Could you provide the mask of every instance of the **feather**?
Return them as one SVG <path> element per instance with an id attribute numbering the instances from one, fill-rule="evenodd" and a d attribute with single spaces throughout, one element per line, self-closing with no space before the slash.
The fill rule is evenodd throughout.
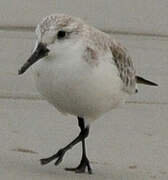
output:
<path id="1" fill-rule="evenodd" d="M 139 76 L 136 76 L 136 82 L 140 84 L 143 84 L 151 86 L 157 86 L 159 85 L 155 83 L 145 79 Z"/>

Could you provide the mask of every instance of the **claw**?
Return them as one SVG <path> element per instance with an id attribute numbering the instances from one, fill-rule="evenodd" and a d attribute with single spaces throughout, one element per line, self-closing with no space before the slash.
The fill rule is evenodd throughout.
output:
<path id="1" fill-rule="evenodd" d="M 66 152 L 62 149 L 60 149 L 56 154 L 48 158 L 45 158 L 40 160 L 41 164 L 41 165 L 45 165 L 56 159 L 57 159 L 55 163 L 55 165 L 59 165 L 57 164 L 61 163 L 62 159 L 63 161 L 63 157 L 65 153 Z"/>
<path id="2" fill-rule="evenodd" d="M 80 166 L 78 166 L 75 168 L 65 168 L 66 171 L 74 171 L 76 173 L 85 173 L 87 167 L 87 169 L 89 174 L 92 174 L 92 170 L 88 159 L 86 158 L 88 157 L 83 157 L 79 165 Z"/>

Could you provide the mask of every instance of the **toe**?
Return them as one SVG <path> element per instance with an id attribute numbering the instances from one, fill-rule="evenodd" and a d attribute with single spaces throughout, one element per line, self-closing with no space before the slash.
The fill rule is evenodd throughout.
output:
<path id="1" fill-rule="evenodd" d="M 76 168 L 65 168 L 66 171 L 76 171 Z"/>
<path id="2" fill-rule="evenodd" d="M 44 158 L 46 159 L 40 159 L 40 161 L 41 165 L 45 165 L 49 163 L 50 162 L 48 158 Z"/>

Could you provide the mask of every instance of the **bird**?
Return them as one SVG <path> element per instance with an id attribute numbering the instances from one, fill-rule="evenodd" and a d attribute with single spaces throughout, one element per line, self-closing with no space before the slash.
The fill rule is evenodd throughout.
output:
<path id="1" fill-rule="evenodd" d="M 86 153 L 86 145 L 85 140 L 88 136 L 91 123 L 102 116 L 102 115 L 123 104 L 130 95 L 138 92 L 138 84 L 143 84 L 151 86 L 158 86 L 157 84 L 137 75 L 130 56 L 127 49 L 108 34 L 88 24 L 79 18 L 64 14 L 52 14 L 43 18 L 37 26 L 35 31 L 36 35 L 36 41 L 35 46 L 29 58 L 18 71 L 19 76 L 32 67 L 36 86 L 41 95 L 60 112 L 66 115 L 70 114 L 77 117 L 78 125 L 80 129 L 79 135 L 71 142 L 66 146 L 57 151 L 57 153 L 49 157 L 40 160 L 42 166 L 54 161 L 56 165 L 60 164 L 66 152 L 78 143 L 82 143 L 82 157 L 78 166 L 73 168 L 66 168 L 67 171 L 73 171 L 77 173 L 83 173 L 87 172 L 91 175 L 93 171 Z"/>

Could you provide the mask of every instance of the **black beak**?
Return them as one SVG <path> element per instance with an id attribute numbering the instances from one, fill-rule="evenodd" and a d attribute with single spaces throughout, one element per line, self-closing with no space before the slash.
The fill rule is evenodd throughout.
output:
<path id="1" fill-rule="evenodd" d="M 24 73 L 30 66 L 40 59 L 48 55 L 49 51 L 43 43 L 39 43 L 36 49 L 24 65 L 19 69 L 18 73 L 19 75 Z"/>

